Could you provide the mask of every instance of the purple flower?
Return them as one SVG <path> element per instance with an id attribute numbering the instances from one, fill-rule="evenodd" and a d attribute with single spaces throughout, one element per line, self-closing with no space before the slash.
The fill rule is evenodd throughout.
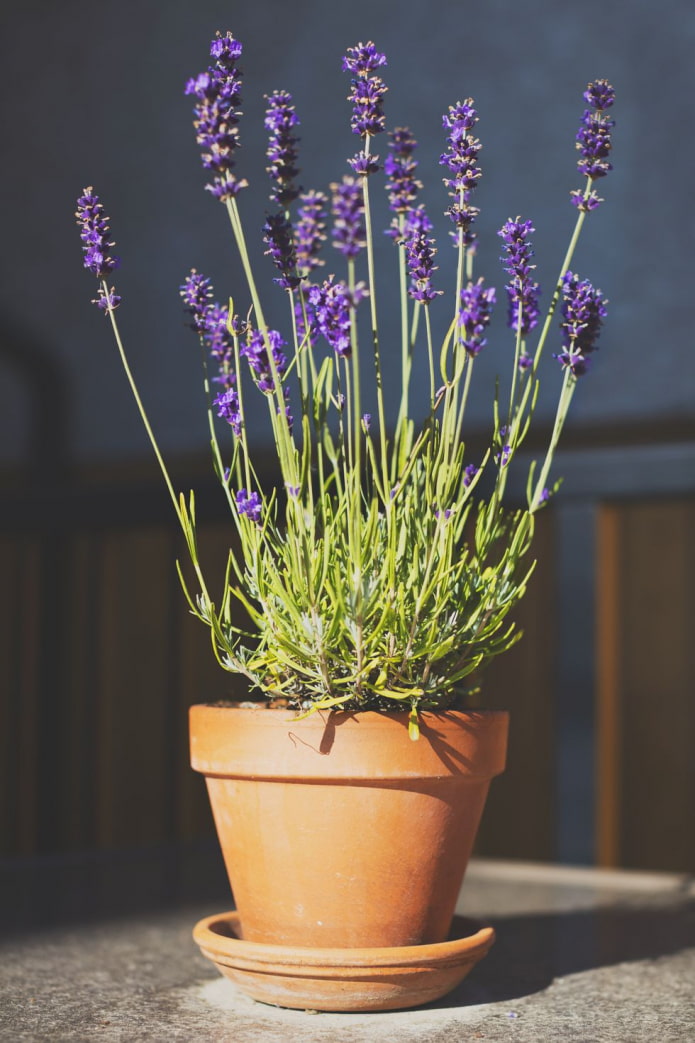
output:
<path id="1" fill-rule="evenodd" d="M 285 91 L 276 91 L 271 95 L 266 97 L 268 104 L 265 117 L 265 127 L 271 133 L 266 154 L 270 164 L 266 169 L 273 183 L 271 198 L 281 206 L 285 207 L 298 197 L 300 190 L 294 185 L 294 179 L 298 174 L 296 146 L 299 140 L 292 132 L 292 128 L 299 124 L 292 101 L 291 95 Z"/>
<path id="2" fill-rule="evenodd" d="M 394 218 L 389 229 L 386 234 L 391 236 L 398 244 L 405 244 L 408 240 L 431 231 L 433 226 L 425 210 L 424 204 L 420 204 L 406 213 L 402 232 L 400 228 L 398 219 Z"/>
<path id="3" fill-rule="evenodd" d="M 570 192 L 572 204 L 580 210 L 588 213 L 597 208 L 603 200 L 593 189 L 587 193 L 579 189 Z"/>
<path id="4" fill-rule="evenodd" d="M 416 146 L 416 142 L 409 129 L 404 127 L 389 132 L 388 154 L 384 164 L 384 169 L 387 179 L 386 185 L 390 209 L 398 213 L 404 213 L 412 209 L 418 191 L 423 184 L 414 176 L 418 163 L 412 156 Z"/>
<path id="5" fill-rule="evenodd" d="M 518 363 L 518 368 L 522 373 L 529 369 L 533 364 L 533 360 L 528 354 L 522 353 L 519 358 Z"/>
<path id="6" fill-rule="evenodd" d="M 482 278 L 476 283 L 469 282 L 461 291 L 460 298 L 461 305 L 458 315 L 458 325 L 462 328 L 462 332 L 459 336 L 459 341 L 471 357 L 477 356 L 487 342 L 483 335 L 485 328 L 490 324 L 491 310 L 495 302 L 495 291 L 492 287 L 485 289 Z"/>
<path id="7" fill-rule="evenodd" d="M 409 295 L 415 300 L 427 305 L 444 291 L 433 291 L 431 283 L 432 273 L 437 270 L 434 260 L 436 250 L 433 239 L 429 239 L 425 234 L 421 233 L 407 240 L 405 245 L 408 270 L 411 280 L 411 286 L 408 291 Z"/>
<path id="8" fill-rule="evenodd" d="M 245 515 L 254 523 L 260 523 L 262 508 L 262 504 L 258 493 L 254 491 L 248 494 L 246 489 L 242 488 L 237 492 L 235 497 L 238 510 L 240 514 Z"/>
<path id="9" fill-rule="evenodd" d="M 351 91 L 349 97 L 353 104 L 353 113 L 351 119 L 351 130 L 362 137 L 373 136 L 385 130 L 385 116 L 383 110 L 383 97 L 388 89 L 380 77 L 373 77 L 360 77 L 352 80 Z"/>
<path id="10" fill-rule="evenodd" d="M 106 279 L 120 264 L 119 258 L 110 256 L 110 250 L 115 244 L 109 238 L 109 219 L 104 215 L 104 207 L 90 185 L 77 200 L 77 210 L 75 215 L 80 231 L 84 254 L 83 263 L 85 268 L 92 272 L 100 279 Z"/>
<path id="11" fill-rule="evenodd" d="M 584 111 L 579 130 L 576 136 L 576 146 L 582 155 L 578 163 L 578 170 L 592 181 L 605 176 L 613 167 L 608 160 L 612 147 L 611 132 L 616 122 L 604 114 L 604 110 L 612 106 L 615 96 L 614 88 L 605 80 L 597 80 L 589 84 L 583 98 L 593 107 Z M 601 201 L 593 191 L 584 198 L 584 193 L 579 201 L 575 193 L 571 196 L 573 203 L 581 209 L 588 211 L 597 207 Z"/>
<path id="12" fill-rule="evenodd" d="M 599 79 L 589 83 L 586 90 L 583 95 L 586 102 L 599 112 L 609 108 L 613 105 L 615 98 L 615 90 L 606 79 Z"/>
<path id="13" fill-rule="evenodd" d="M 331 183 L 333 224 L 333 245 L 347 258 L 354 258 L 366 244 L 366 231 L 364 215 L 364 204 L 362 188 L 359 180 L 346 174 L 340 183 Z"/>
<path id="14" fill-rule="evenodd" d="M 191 316 L 190 327 L 198 333 L 210 354 L 217 362 L 220 370 L 219 375 L 213 379 L 227 387 L 235 382 L 233 368 L 233 338 L 229 328 L 229 308 L 213 301 L 213 287 L 210 279 L 193 269 L 181 285 L 179 292 L 185 306 L 184 310 Z M 232 326 L 239 336 L 239 329 L 244 326 L 237 317 L 233 317 Z"/>
<path id="15" fill-rule="evenodd" d="M 510 444 L 505 444 L 501 447 L 501 451 L 495 455 L 495 461 L 502 467 L 507 466 L 511 457 L 512 450 Z"/>
<path id="16" fill-rule="evenodd" d="M 607 300 L 603 298 L 600 290 L 593 287 L 589 280 L 579 280 L 578 276 L 569 271 L 564 276 L 562 284 L 561 323 L 563 351 L 555 356 L 564 368 L 570 368 L 574 376 L 585 375 L 590 361 L 587 357 L 595 350 L 595 343 L 599 336 L 603 320 L 607 314 Z"/>
<path id="17" fill-rule="evenodd" d="M 443 517 L 445 521 L 448 521 L 452 513 L 452 509 L 450 508 L 445 509 L 443 512 L 434 503 L 433 508 L 434 517 L 438 520 Z"/>
<path id="18" fill-rule="evenodd" d="M 366 153 L 363 151 L 355 154 L 353 158 L 348 160 L 348 164 L 357 176 L 366 177 L 379 171 L 380 167 L 378 162 L 379 156 Z"/>
<path id="19" fill-rule="evenodd" d="M 233 339 L 229 329 L 229 308 L 214 301 L 210 306 L 207 313 L 205 329 L 203 333 L 203 339 L 212 357 L 217 361 L 220 366 L 225 368 L 231 365 L 233 357 Z M 226 379 L 220 381 L 227 383 Z"/>
<path id="20" fill-rule="evenodd" d="M 104 311 L 107 316 L 109 312 L 114 311 L 119 305 L 122 299 L 120 295 L 116 294 L 113 287 L 106 292 L 101 285 L 98 290 L 98 297 L 91 302 L 96 303 L 98 307 Z"/>
<path id="21" fill-rule="evenodd" d="M 320 248 L 325 239 L 327 197 L 323 192 L 309 192 L 300 196 L 301 206 L 297 208 L 298 218 L 295 223 L 294 236 L 297 268 L 303 279 L 307 277 L 311 271 L 325 263 L 318 255 Z"/>
<path id="22" fill-rule="evenodd" d="M 212 181 L 205 186 L 220 202 L 232 199 L 248 182 L 239 179 L 232 173 L 235 164 L 234 154 L 239 145 L 238 132 L 241 79 L 241 74 L 235 63 L 241 55 L 242 47 L 229 33 L 224 37 L 220 37 L 212 41 L 210 53 L 215 62 L 207 71 L 187 81 L 184 93 L 196 96 L 197 103 L 194 107 L 196 140 L 202 150 L 203 167 L 213 173 Z"/>
<path id="23" fill-rule="evenodd" d="M 371 414 L 365 413 L 362 417 L 362 427 L 365 434 L 369 433 L 371 425 Z"/>
<path id="24" fill-rule="evenodd" d="M 281 277 L 273 280 L 284 289 L 294 289 L 301 281 L 297 271 L 297 260 L 291 225 L 283 213 L 268 216 L 263 227 L 264 234 L 263 241 L 269 246 L 264 254 L 270 255 L 276 267 L 281 273 Z"/>
<path id="25" fill-rule="evenodd" d="M 211 56 L 221 63 L 232 64 L 241 57 L 242 51 L 242 44 L 234 39 L 229 32 L 223 37 L 219 35 L 212 41 L 210 51 Z"/>
<path id="26" fill-rule="evenodd" d="M 342 70 L 350 72 L 357 76 L 364 76 L 387 64 L 386 55 L 377 51 L 374 43 L 370 41 L 366 44 L 359 43 L 355 46 L 348 48 L 346 54 L 342 60 Z"/>
<path id="27" fill-rule="evenodd" d="M 512 277 L 506 288 L 508 299 L 508 326 L 524 338 L 538 323 L 540 313 L 538 303 L 540 292 L 540 285 L 533 280 L 531 274 L 536 266 L 530 263 L 534 253 L 528 238 L 531 233 L 535 231 L 531 221 L 521 221 L 518 216 L 515 220 L 509 219 L 498 232 L 505 245 L 505 254 L 500 258 L 505 269 Z"/>
<path id="28" fill-rule="evenodd" d="M 479 118 L 473 106 L 473 98 L 468 98 L 463 103 L 459 102 L 449 107 L 448 113 L 443 116 L 443 126 L 451 131 L 448 140 L 452 142 L 464 137 L 473 129 Z"/>
<path id="29" fill-rule="evenodd" d="M 479 140 L 469 134 L 479 119 L 473 105 L 473 100 L 469 97 L 465 102 L 450 106 L 448 113 L 443 116 L 443 125 L 449 132 L 446 139 L 448 150 L 440 156 L 440 164 L 448 167 L 452 177 L 444 179 L 444 183 L 450 190 L 449 195 L 455 200 L 446 212 L 458 230 L 451 235 L 455 246 L 462 237 L 464 246 L 471 246 L 475 239 L 475 234 L 471 231 L 471 227 L 479 213 L 479 209 L 470 205 L 470 195 L 477 184 L 482 172 L 477 164 L 479 152 L 482 146 Z"/>
<path id="30" fill-rule="evenodd" d="M 255 376 L 257 385 L 264 393 L 272 393 L 275 387 L 273 377 L 271 363 L 268 353 L 268 346 L 272 353 L 272 359 L 280 380 L 287 367 L 287 358 L 281 350 L 286 344 L 277 330 L 267 329 L 265 338 L 261 330 L 249 330 L 246 344 L 241 347 L 240 353 L 248 359 L 250 367 Z"/>
<path id="31" fill-rule="evenodd" d="M 349 99 L 353 104 L 353 112 L 350 124 L 353 132 L 363 137 L 372 136 L 385 129 L 385 117 L 383 111 L 383 97 L 388 89 L 380 77 L 371 75 L 379 67 L 386 64 L 386 56 L 377 51 L 374 44 L 370 41 L 365 45 L 360 43 L 347 51 L 342 64 L 343 70 L 352 73 L 351 87 Z"/>
<path id="32" fill-rule="evenodd" d="M 233 429 L 234 434 L 238 437 L 241 435 L 242 425 L 238 394 L 234 387 L 228 387 L 227 389 L 216 396 L 213 403 L 217 411 L 217 416 L 227 421 Z"/>
<path id="33" fill-rule="evenodd" d="M 468 464 L 464 470 L 463 484 L 466 488 L 470 486 L 473 480 L 480 470 L 475 464 Z"/>
<path id="34" fill-rule="evenodd" d="M 211 280 L 199 273 L 195 269 L 191 269 L 190 275 L 186 277 L 179 291 L 185 306 L 184 311 L 192 316 L 190 327 L 198 333 L 205 333 L 207 326 L 207 316 L 212 303 L 213 291 Z"/>
<path id="35" fill-rule="evenodd" d="M 312 286 L 309 291 L 308 298 L 316 332 L 321 334 L 339 357 L 348 358 L 352 354 L 351 331 L 351 312 L 367 294 L 363 283 L 357 283 L 352 293 L 345 282 L 335 282 L 332 275 L 321 286 Z"/>

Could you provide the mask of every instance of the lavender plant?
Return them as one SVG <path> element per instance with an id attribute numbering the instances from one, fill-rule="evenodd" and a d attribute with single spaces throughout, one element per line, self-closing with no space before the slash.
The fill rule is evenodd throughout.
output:
<path id="1" fill-rule="evenodd" d="M 589 83 L 577 143 L 583 186 L 570 193 L 578 217 L 543 317 L 528 219 L 510 218 L 501 229 L 508 326 L 514 335 L 508 401 L 494 400 L 489 447 L 479 460 L 467 455 L 465 413 L 476 357 L 484 350 L 497 293 L 473 275 L 478 210 L 470 201 L 482 175 L 473 99 L 455 103 L 443 117 L 445 178 L 456 260 L 452 286 L 439 270 L 432 223 L 419 200 L 417 145 L 408 127 L 389 132 L 383 169 L 400 296 L 400 352 L 381 343 L 374 259 L 373 185 L 382 167 L 371 141 L 386 130 L 384 57 L 371 42 L 347 49 L 342 69 L 350 75 L 351 128 L 362 144 L 329 194 L 298 185 L 298 118 L 289 92 L 277 90 L 265 98 L 271 211 L 266 218 L 262 236 L 288 304 L 287 334 L 268 327 L 248 251 L 237 198 L 247 183 L 235 173 L 239 137 L 242 45 L 229 33 L 212 41 L 210 67 L 185 86 L 195 100 L 194 125 L 210 192 L 225 207 L 245 274 L 245 283 L 226 304 L 216 302 L 210 280 L 193 269 L 180 287 L 183 306 L 204 350 L 209 425 L 215 469 L 227 499 L 241 552 L 231 552 L 221 591 L 215 599 L 198 562 L 194 500 L 176 494 L 139 396 L 119 334 L 116 311 L 122 300 L 108 283 L 118 264 L 101 202 L 89 187 L 77 201 L 85 265 L 99 280 L 97 303 L 109 318 L 121 357 L 187 543 L 199 590 L 186 593 L 192 613 L 210 627 L 215 654 L 222 668 L 242 675 L 266 697 L 304 710 L 409 708 L 412 736 L 416 739 L 418 710 L 465 706 L 473 675 L 521 636 L 508 614 L 524 593 L 533 565 L 527 561 L 536 515 L 558 486 L 548 484 L 553 458 L 575 388 L 587 371 L 607 308 L 602 293 L 570 268 L 583 223 L 601 202 L 594 185 L 609 172 L 614 91 L 606 79 Z M 527 434 L 537 399 L 541 358 L 559 305 L 556 359 L 561 388 L 548 450 L 529 466 L 526 507 L 510 511 L 504 502 L 508 471 Z M 263 487 L 253 463 L 246 416 L 265 398 L 278 461 L 277 487 Z M 427 357 L 429 400 L 425 420 L 417 427 L 409 410 L 413 359 L 422 351 Z M 387 420 L 382 359 L 391 385 L 399 368 L 401 391 L 397 415 Z M 451 317 L 443 342 L 434 344 L 429 309 L 445 307 Z M 364 412 L 362 384 L 367 368 L 374 372 L 377 416 Z M 243 605 L 249 623 L 240 625 L 234 602 Z M 229 427 L 229 438 L 221 438 L 216 417 Z M 330 252 L 327 277 L 319 276 Z"/>

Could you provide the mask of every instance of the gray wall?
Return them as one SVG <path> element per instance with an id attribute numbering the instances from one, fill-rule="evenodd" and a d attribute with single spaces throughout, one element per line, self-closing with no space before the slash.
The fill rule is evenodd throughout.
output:
<path id="1" fill-rule="evenodd" d="M 0 316 L 3 322 L 0 399 L 0 461 L 14 460 L 26 449 L 36 376 L 57 370 L 53 421 L 64 429 L 74 458 L 100 460 L 148 452 L 103 316 L 90 303 L 96 283 L 82 268 L 73 214 L 75 198 L 84 185 L 93 184 L 106 203 L 122 264 L 116 283 L 125 300 L 119 312 L 131 358 L 162 443 L 168 451 L 190 451 L 206 444 L 196 342 L 182 324 L 177 287 L 191 265 L 213 275 L 219 296 L 244 294 L 223 209 L 205 191 L 183 82 L 206 65 L 208 42 L 216 29 L 230 29 L 246 45 L 242 169 L 252 186 L 240 199 L 250 238 L 262 222 L 267 193 L 264 169 L 263 93 L 283 86 L 293 93 L 302 123 L 304 187 L 321 187 L 341 175 L 359 140 L 348 132 L 347 76 L 339 71 L 344 47 L 371 38 L 388 54 L 388 125 L 409 124 L 420 142 L 420 170 L 440 241 L 440 286 L 451 285 L 454 251 L 444 244 L 446 199 L 437 160 L 443 146 L 441 115 L 450 103 L 472 94 L 479 110 L 484 176 L 475 201 L 481 206 L 479 270 L 502 287 L 496 230 L 508 216 L 531 217 L 536 225 L 538 278 L 545 287 L 552 285 L 574 219 L 567 192 L 579 185 L 573 143 L 587 80 L 605 75 L 617 88 L 614 171 L 601 187 L 607 203 L 589 220 L 576 268 L 597 282 L 612 302 L 596 368 L 580 389 L 572 422 L 578 426 L 679 417 L 692 420 L 695 409 L 695 368 L 691 363 L 693 214 L 690 202 L 695 145 L 691 127 L 695 79 L 695 8 L 683 0 L 586 0 L 582 3 L 512 2 L 330 3 L 308 0 L 223 3 L 218 0 L 121 0 L 117 5 L 23 0 L 6 20 L 0 44 L 5 88 L 0 95 L 5 147 L 0 173 L 4 270 L 0 286 Z M 507 368 L 511 349 L 500 310 L 489 351 L 479 364 L 470 422 L 487 424 L 494 373 Z M 560 373 L 549 357 L 541 413 L 549 417 Z M 264 259 L 269 294 L 284 303 Z M 388 266 L 390 245 L 384 240 L 378 261 Z M 61 384 L 68 397 L 67 415 L 61 420 Z"/>

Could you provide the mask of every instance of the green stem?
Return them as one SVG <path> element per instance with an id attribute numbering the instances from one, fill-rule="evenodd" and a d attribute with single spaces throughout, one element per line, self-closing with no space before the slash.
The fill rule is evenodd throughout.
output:
<path id="1" fill-rule="evenodd" d="M 375 269 L 373 251 L 373 237 L 368 182 L 366 175 L 363 179 L 363 199 L 364 203 L 367 251 L 368 273 L 370 296 L 370 309 L 373 345 L 377 399 L 377 405 L 379 418 L 382 477 L 384 488 L 388 485 L 386 426 L 382 376 L 380 358 L 375 279 Z M 370 137 L 366 136 L 364 150 L 366 156 L 369 152 Z"/>
<path id="2" fill-rule="evenodd" d="M 576 385 L 577 379 L 572 372 L 571 366 L 566 366 L 552 434 L 546 456 L 529 505 L 529 511 L 534 512 L 541 504 L 541 498 L 559 441 Z"/>

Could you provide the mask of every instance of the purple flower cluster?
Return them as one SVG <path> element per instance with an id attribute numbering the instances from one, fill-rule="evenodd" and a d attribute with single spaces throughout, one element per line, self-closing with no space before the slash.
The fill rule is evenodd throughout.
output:
<path id="1" fill-rule="evenodd" d="M 281 277 L 274 280 L 281 288 L 291 290 L 297 287 L 301 281 L 297 271 L 297 257 L 294 243 L 292 227 L 283 212 L 268 216 L 263 227 L 264 234 L 263 241 L 268 247 L 264 254 L 270 255 L 276 267 L 281 273 Z"/>
<path id="2" fill-rule="evenodd" d="M 405 244 L 408 272 L 411 279 L 411 286 L 408 291 L 411 298 L 427 305 L 444 291 L 432 289 L 431 281 L 432 273 L 438 269 L 433 260 L 437 250 L 432 239 L 428 238 L 425 233 L 420 233 L 407 240 Z"/>
<path id="3" fill-rule="evenodd" d="M 106 279 L 120 264 L 119 258 L 110 255 L 110 250 L 115 244 L 109 238 L 109 219 L 104 215 L 104 207 L 90 185 L 77 200 L 76 222 L 80 228 L 80 237 L 84 254 L 83 263 L 85 268 L 102 280 Z M 104 297 L 103 290 L 100 294 L 99 306 L 107 310 L 117 304 L 110 305 L 107 299 L 117 297 L 112 291 Z"/>
<path id="4" fill-rule="evenodd" d="M 534 252 L 528 238 L 535 230 L 530 220 L 522 222 L 518 216 L 515 220 L 509 219 L 498 232 L 505 245 L 505 254 L 500 258 L 506 270 L 512 277 L 506 288 L 508 299 L 508 326 L 524 338 L 538 323 L 540 312 L 538 302 L 540 294 L 540 285 L 533 280 L 531 273 L 536 268 L 531 262 Z"/>
<path id="5" fill-rule="evenodd" d="M 578 276 L 569 271 L 563 277 L 561 311 L 562 319 L 560 324 L 564 351 L 554 356 L 564 368 L 569 368 L 575 377 L 586 374 L 589 364 L 588 356 L 594 351 L 603 321 L 607 314 L 607 300 L 603 298 L 600 290 L 593 287 L 589 280 L 580 280 Z"/>
<path id="6" fill-rule="evenodd" d="M 262 330 L 249 330 L 246 342 L 240 349 L 240 353 L 246 357 L 253 372 L 259 389 L 267 394 L 274 391 L 274 383 L 270 358 L 268 352 L 269 347 L 272 354 L 272 358 L 279 378 L 281 379 L 287 367 L 287 359 L 281 349 L 287 345 L 277 330 L 267 329 L 265 337 Z"/>
<path id="7" fill-rule="evenodd" d="M 229 311 L 228 307 L 215 302 L 209 308 L 206 318 L 206 327 L 203 335 L 203 339 L 209 350 L 211 356 L 217 361 L 220 368 L 220 374 L 214 378 L 217 382 L 225 385 L 230 383 L 231 368 L 233 364 L 233 340 L 230 332 Z M 238 317 L 233 317 L 231 323 L 234 335 L 240 336 L 240 321 Z"/>
<path id="8" fill-rule="evenodd" d="M 492 287 L 485 289 L 482 278 L 475 283 L 469 282 L 467 286 L 462 289 L 460 295 L 460 308 L 458 314 L 458 325 L 462 328 L 462 332 L 459 336 L 459 341 L 471 357 L 477 356 L 487 342 L 483 332 L 490 323 L 492 307 L 495 303 L 495 291 Z"/>
<path id="9" fill-rule="evenodd" d="M 201 334 L 206 333 L 208 313 L 212 305 L 213 291 L 211 280 L 195 270 L 191 269 L 190 275 L 186 277 L 179 292 L 185 306 L 183 310 L 191 316 L 190 326 L 195 331 Z"/>
<path id="10" fill-rule="evenodd" d="M 589 178 L 589 184 L 606 175 L 613 167 L 608 160 L 612 149 L 611 134 L 615 121 L 606 115 L 605 111 L 613 105 L 615 98 L 614 88 L 604 78 L 589 83 L 584 95 L 585 100 L 592 108 L 585 109 L 576 138 L 576 146 L 581 155 L 578 165 L 578 170 Z M 576 190 L 571 193 L 572 202 L 579 209 L 587 212 L 595 209 L 602 201 L 592 188 L 586 191 Z"/>
<path id="11" fill-rule="evenodd" d="M 464 470 L 463 484 L 466 488 L 470 486 L 479 471 L 479 467 L 473 464 L 468 464 Z"/>
<path id="12" fill-rule="evenodd" d="M 351 312 L 367 294 L 366 288 L 362 282 L 356 284 L 352 292 L 343 281 L 335 281 L 331 275 L 321 286 L 311 286 L 308 295 L 308 306 L 312 331 L 323 336 L 338 356 L 342 358 L 349 358 L 352 352 L 351 331 Z"/>
<path id="13" fill-rule="evenodd" d="M 348 50 L 342 61 L 342 69 L 352 74 L 351 86 L 349 98 L 353 105 L 351 124 L 353 132 L 363 137 L 373 136 L 385 130 L 385 117 L 383 111 L 383 97 L 388 89 L 381 78 L 370 74 L 386 63 L 385 55 L 376 51 L 375 45 L 371 41 L 366 44 L 360 43 Z"/>
<path id="14" fill-rule="evenodd" d="M 257 524 L 260 523 L 262 511 L 262 503 L 258 493 L 254 491 L 249 494 L 244 487 L 237 492 L 235 497 L 237 508 L 240 514 L 246 516 L 253 522 Z"/>
<path id="15" fill-rule="evenodd" d="M 366 75 L 387 64 L 386 55 L 378 52 L 373 42 L 370 41 L 366 44 L 360 43 L 353 47 L 347 49 L 346 55 L 342 58 L 342 69 L 357 75 Z"/>
<path id="16" fill-rule="evenodd" d="M 333 218 L 333 245 L 348 259 L 354 258 L 366 244 L 366 231 L 363 192 L 359 180 L 346 174 L 340 183 L 332 183 L 330 187 L 332 194 L 331 207 Z"/>
<path id="17" fill-rule="evenodd" d="M 424 203 L 417 206 L 411 209 L 406 213 L 402 236 L 398 230 L 398 223 L 395 219 L 392 225 L 392 234 L 403 242 L 407 242 L 408 240 L 421 235 L 426 234 L 432 230 L 433 226 L 426 212 Z"/>
<path id="18" fill-rule="evenodd" d="M 116 293 L 114 288 L 105 290 L 101 285 L 98 289 L 98 297 L 91 302 L 95 304 L 106 313 L 113 311 L 118 307 L 122 300 L 121 296 Z"/>
<path id="19" fill-rule="evenodd" d="M 226 421 L 231 426 L 234 433 L 239 438 L 242 431 L 242 421 L 238 394 L 234 386 L 228 386 L 225 390 L 221 392 L 212 400 L 217 412 L 217 416 Z"/>
<path id="20" fill-rule="evenodd" d="M 416 142 L 409 128 L 401 127 L 389 132 L 388 154 L 384 164 L 384 169 L 387 179 L 386 185 L 390 209 L 397 213 L 405 213 L 413 207 L 417 192 L 423 185 L 414 175 L 418 164 L 413 155 L 416 146 Z"/>
<path id="21" fill-rule="evenodd" d="M 242 52 L 242 45 L 229 33 L 212 41 L 210 53 L 215 62 L 206 71 L 188 80 L 184 93 L 196 96 L 197 102 L 194 108 L 196 139 L 202 150 L 202 160 L 204 168 L 213 172 L 212 182 L 205 186 L 218 200 L 225 201 L 232 199 L 248 182 L 239 179 L 232 173 L 235 164 L 234 154 L 239 145 L 238 134 L 241 75 L 236 63 Z"/>
<path id="22" fill-rule="evenodd" d="M 265 99 L 269 102 L 266 112 L 264 125 L 270 134 L 266 155 L 270 163 L 266 169 L 273 183 L 271 198 L 281 206 L 285 207 L 298 197 L 301 190 L 295 186 L 294 180 L 298 173 L 296 146 L 299 140 L 292 132 L 293 127 L 299 124 L 292 101 L 291 95 L 285 91 L 276 91 Z"/>
<path id="23" fill-rule="evenodd" d="M 479 213 L 479 209 L 470 205 L 470 196 L 477 184 L 482 172 L 477 164 L 481 143 L 470 132 L 479 120 L 471 98 L 449 107 L 448 113 L 443 116 L 443 125 L 449 132 L 446 139 L 448 150 L 440 156 L 440 164 L 448 167 L 452 177 L 444 179 L 444 183 L 450 190 L 449 195 L 454 198 L 454 202 L 446 212 L 458 230 L 451 235 L 457 247 L 462 236 L 464 246 L 471 246 L 476 238 L 471 227 Z"/>
<path id="24" fill-rule="evenodd" d="M 379 156 L 373 154 L 369 154 L 364 151 L 360 151 L 347 161 L 352 170 L 357 176 L 366 177 L 379 171 Z"/>
<path id="25" fill-rule="evenodd" d="M 328 198 L 324 193 L 311 191 L 299 197 L 302 205 L 298 207 L 294 231 L 294 238 L 297 268 L 302 278 L 306 278 L 311 271 L 325 263 L 318 255 L 322 245 L 326 238 L 325 234 Z"/>
<path id="26" fill-rule="evenodd" d="M 234 343 L 230 327 L 230 310 L 213 299 L 213 288 L 210 279 L 193 268 L 178 291 L 184 302 L 185 310 L 191 317 L 190 326 L 202 339 L 220 368 L 220 375 L 216 380 L 220 385 L 234 383 L 234 375 L 230 370 L 234 357 Z M 235 315 L 232 321 L 232 330 L 235 336 L 242 336 L 244 323 Z"/>
<path id="27" fill-rule="evenodd" d="M 230 325 L 228 308 L 213 301 L 213 288 L 210 279 L 193 269 L 180 288 L 180 295 L 184 303 L 184 309 L 191 317 L 190 326 L 200 337 L 219 367 L 218 375 L 212 379 L 224 389 L 212 400 L 218 416 L 229 423 L 237 437 L 241 434 L 242 423 L 234 367 L 233 335 L 239 336 L 243 333 L 245 324 L 235 316 Z"/>

